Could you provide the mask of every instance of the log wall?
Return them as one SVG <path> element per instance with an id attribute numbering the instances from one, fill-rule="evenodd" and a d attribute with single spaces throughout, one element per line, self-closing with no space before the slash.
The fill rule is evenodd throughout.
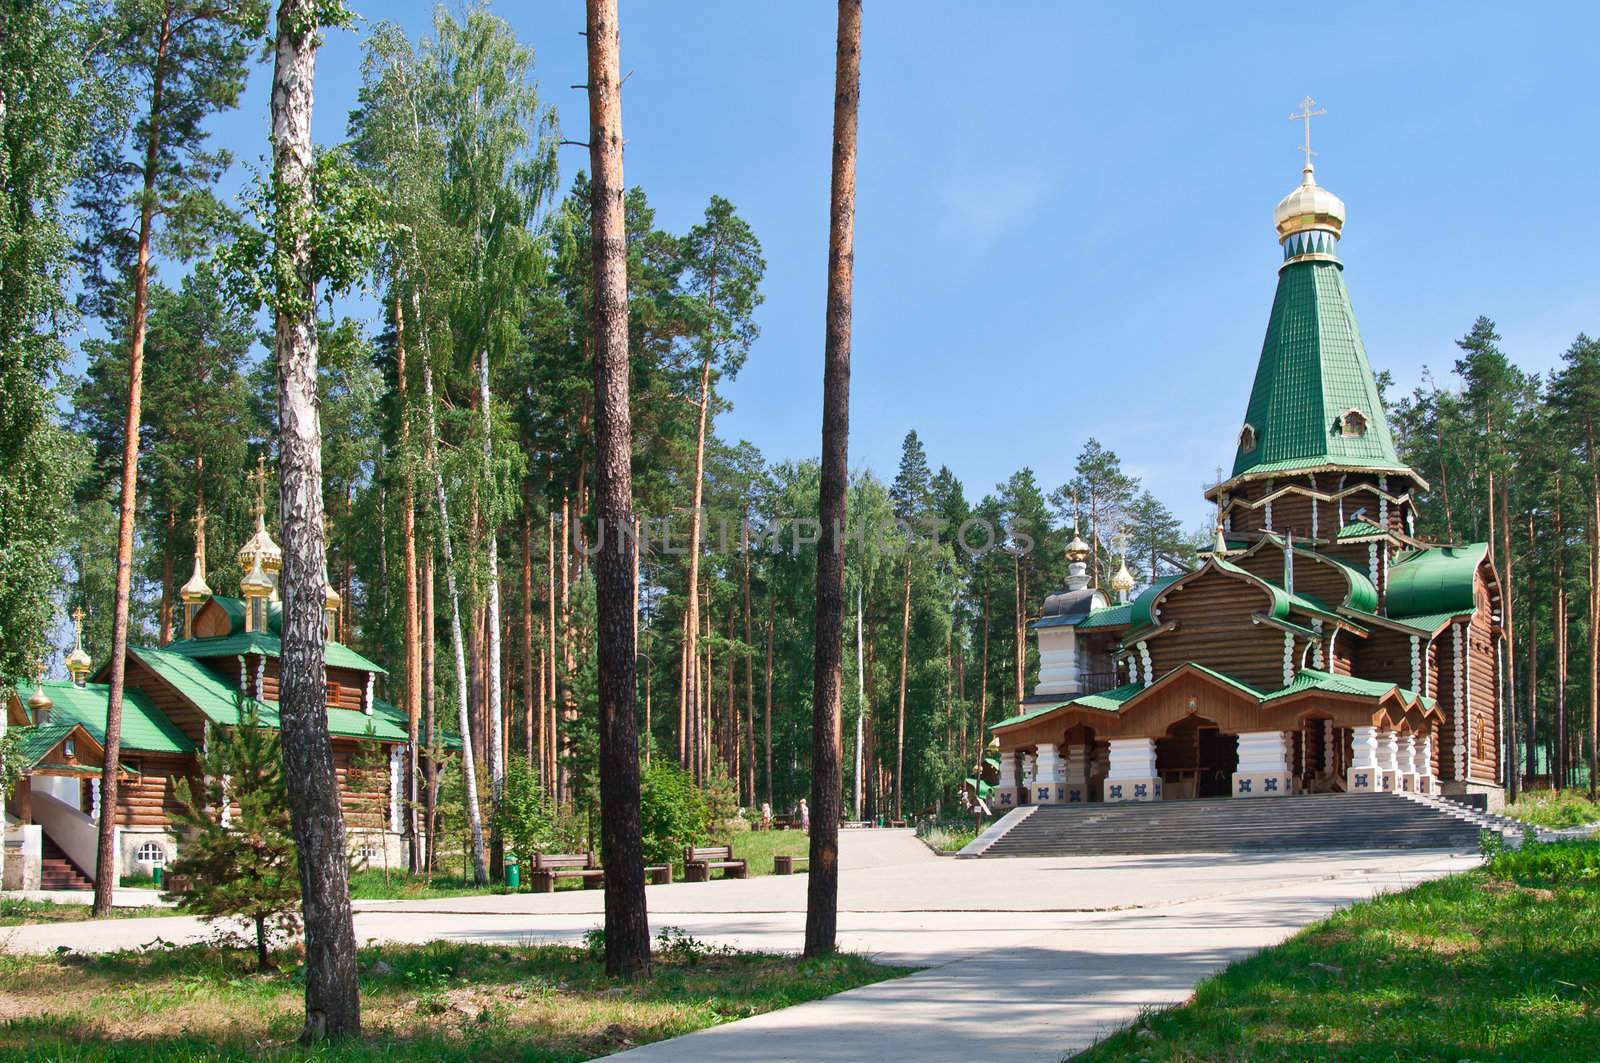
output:
<path id="1" fill-rule="evenodd" d="M 1284 631 L 1252 621 L 1252 615 L 1270 609 L 1271 597 L 1264 588 L 1239 578 L 1216 574 L 1190 582 L 1163 597 L 1159 606 L 1159 622 L 1176 622 L 1177 628 L 1154 637 L 1148 643 L 1154 672 L 1157 676 L 1187 661 L 1194 661 L 1261 688 L 1271 690 L 1282 686 Z"/>

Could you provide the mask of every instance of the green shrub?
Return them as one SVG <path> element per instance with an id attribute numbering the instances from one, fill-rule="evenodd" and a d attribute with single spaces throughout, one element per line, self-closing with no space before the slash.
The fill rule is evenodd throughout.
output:
<path id="1" fill-rule="evenodd" d="M 656 757 L 641 772 L 641 805 L 640 814 L 645 860 L 652 864 L 673 862 L 680 858 L 682 846 L 698 843 L 706 838 L 711 822 L 705 794 L 686 773 L 669 759 Z"/>
<path id="2" fill-rule="evenodd" d="M 508 763 L 503 795 L 493 820 L 504 837 L 509 850 L 526 862 L 535 853 L 583 851 L 587 846 L 582 825 L 561 810 L 544 791 L 536 771 L 521 758 L 512 758 Z"/>

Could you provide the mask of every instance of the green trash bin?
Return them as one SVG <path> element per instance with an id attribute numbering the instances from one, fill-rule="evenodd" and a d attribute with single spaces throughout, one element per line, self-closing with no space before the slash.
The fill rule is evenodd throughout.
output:
<path id="1" fill-rule="evenodd" d="M 164 867 L 159 864 L 155 864 L 152 869 L 152 876 L 155 888 L 161 888 L 163 883 Z"/>
<path id="2" fill-rule="evenodd" d="M 515 856 L 507 856 L 505 860 L 505 885 L 514 891 L 520 887 L 520 866 Z"/>

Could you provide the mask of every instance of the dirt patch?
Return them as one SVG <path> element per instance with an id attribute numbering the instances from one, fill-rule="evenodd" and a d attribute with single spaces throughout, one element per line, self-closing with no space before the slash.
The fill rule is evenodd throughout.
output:
<path id="1" fill-rule="evenodd" d="M 1497 895 L 1505 895 L 1526 894 L 1539 901 L 1553 901 L 1556 897 L 1555 891 L 1547 888 L 1523 886 L 1511 881 L 1499 879 L 1489 879 L 1482 884 L 1481 889 L 1486 892 Z"/>

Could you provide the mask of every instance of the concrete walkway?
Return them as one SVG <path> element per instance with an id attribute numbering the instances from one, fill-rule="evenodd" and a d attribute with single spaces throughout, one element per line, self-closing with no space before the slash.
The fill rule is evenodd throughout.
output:
<path id="1" fill-rule="evenodd" d="M 1197 980 L 1353 901 L 1473 866 L 1475 854 L 1395 851 L 1340 854 L 1222 855 L 957 861 L 934 856 L 907 831 L 844 831 L 841 842 L 840 946 L 889 963 L 927 968 L 918 974 L 623 1053 L 645 1061 L 916 1059 L 920 1061 L 1055 1061 L 1135 1018 L 1141 1009 L 1183 1001 Z M 575 941 L 602 921 L 599 891 L 564 891 L 551 895 L 527 894 L 400 902 L 358 902 L 358 940 L 410 942 L 444 939 L 484 942 Z M 798 951 L 804 935 L 805 877 L 654 886 L 649 891 L 652 927 L 677 926 L 708 942 L 764 951 Z M 86 952 L 138 946 L 158 938 L 177 943 L 206 938 L 205 925 L 188 916 L 0 929 L 0 948 L 41 952 L 64 946 Z"/>

